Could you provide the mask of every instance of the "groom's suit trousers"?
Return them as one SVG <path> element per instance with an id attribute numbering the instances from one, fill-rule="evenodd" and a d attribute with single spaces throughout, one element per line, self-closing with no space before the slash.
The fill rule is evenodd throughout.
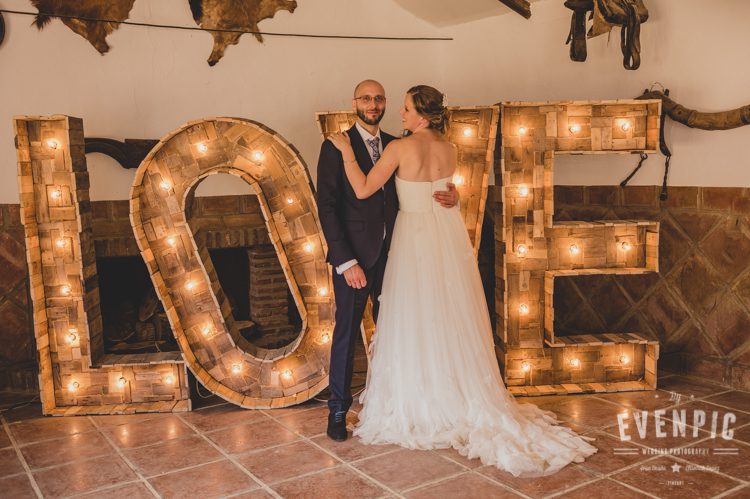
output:
<path id="1" fill-rule="evenodd" d="M 351 390 L 355 346 L 361 333 L 360 325 L 369 295 L 373 297 L 373 315 L 376 320 L 379 307 L 378 297 L 382 288 L 382 282 L 387 254 L 384 247 L 379 257 L 373 267 L 365 270 L 367 284 L 364 288 L 358 289 L 353 288 L 348 285 L 343 275 L 333 274 L 333 284 L 336 301 L 336 319 L 331 348 L 331 359 L 329 377 L 329 389 L 331 393 L 328 403 L 331 412 L 347 412 L 353 401 Z"/>

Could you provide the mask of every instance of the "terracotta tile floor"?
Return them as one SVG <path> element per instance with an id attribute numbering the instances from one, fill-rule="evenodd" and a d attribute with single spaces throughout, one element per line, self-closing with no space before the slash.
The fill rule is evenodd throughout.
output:
<path id="1" fill-rule="evenodd" d="M 246 411 L 212 398 L 192 413 L 60 418 L 41 418 L 38 402 L 0 412 L 0 497 L 97 497 L 133 499 L 143 497 L 243 497 L 376 498 L 381 497 L 440 498 L 568 497 L 585 499 L 647 497 L 750 498 L 750 394 L 683 377 L 669 374 L 661 378 L 658 391 L 525 399 L 557 414 L 561 421 L 592 438 L 600 451 L 583 463 L 571 465 L 554 476 L 523 480 L 447 449 L 432 451 L 413 451 L 394 446 L 364 446 L 354 438 L 340 444 L 325 437 L 326 404 L 314 401 L 284 410 Z M 733 412 L 733 439 L 721 438 L 724 415 Z M 15 406 L 19 401 L 0 394 L 0 408 Z M 654 413 L 663 409 L 660 430 L 667 434 L 657 437 Z M 621 441 L 618 414 L 629 426 L 623 430 L 629 440 Z M 642 438 L 638 429 L 647 410 L 646 433 Z M 685 437 L 679 420 L 684 408 L 686 418 Z M 356 423 L 356 404 L 349 418 L 350 427 Z M 718 415 L 715 431 L 712 427 L 714 410 Z"/>

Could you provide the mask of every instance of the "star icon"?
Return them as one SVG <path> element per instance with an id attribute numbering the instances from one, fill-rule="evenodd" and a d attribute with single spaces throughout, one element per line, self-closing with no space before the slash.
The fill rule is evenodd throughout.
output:
<path id="1" fill-rule="evenodd" d="M 680 464 L 676 463 L 672 465 L 671 468 L 674 473 L 679 473 L 682 466 Z"/>

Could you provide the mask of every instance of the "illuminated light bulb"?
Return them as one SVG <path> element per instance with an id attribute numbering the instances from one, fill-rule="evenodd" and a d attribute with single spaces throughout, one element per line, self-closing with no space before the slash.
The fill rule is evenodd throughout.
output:
<path id="1" fill-rule="evenodd" d="M 630 360 L 628 356 L 626 355 L 621 355 L 619 358 L 620 363 L 623 364 L 628 364 Z"/>
<path id="2" fill-rule="evenodd" d="M 631 123 L 628 121 L 623 121 L 621 125 L 622 130 L 624 131 L 628 131 L 631 127 Z"/>
<path id="3" fill-rule="evenodd" d="M 524 198 L 528 196 L 530 192 L 529 188 L 528 187 L 524 185 L 525 186 L 520 186 L 518 189 L 518 193 L 519 197 L 523 197 Z"/>
<path id="4" fill-rule="evenodd" d="M 127 379 L 124 377 L 120 377 L 117 381 L 117 386 L 120 388 L 124 388 L 127 384 Z"/>
<path id="5" fill-rule="evenodd" d="M 175 379 L 173 375 L 169 374 L 164 377 L 164 383 L 169 385 L 173 385 L 175 383 Z"/>
<path id="6" fill-rule="evenodd" d="M 326 287 L 320 287 L 318 290 L 318 294 L 321 296 L 327 296 L 328 292 L 328 288 Z"/>
<path id="7" fill-rule="evenodd" d="M 575 134 L 581 131 L 581 126 L 578 124 L 574 124 L 569 126 L 569 131 L 574 134 Z"/>
<path id="8" fill-rule="evenodd" d="M 71 381 L 67 386 L 68 390 L 71 392 L 76 392 L 80 385 L 77 381 Z"/>
<path id="9" fill-rule="evenodd" d="M 159 185 L 164 190 L 168 190 L 172 187 L 170 183 L 169 182 L 164 180 L 165 181 L 161 181 Z"/>
<path id="10" fill-rule="evenodd" d="M 519 307 L 519 313 L 523 315 L 527 315 L 529 312 L 529 306 L 526 304 L 521 304 Z"/>
<path id="11" fill-rule="evenodd" d="M 67 335 L 66 336 L 66 343 L 71 344 L 73 344 L 78 338 L 77 334 L 77 329 L 75 328 L 70 328 Z"/>
<path id="12" fill-rule="evenodd" d="M 196 145 L 197 150 L 201 153 L 204 154 L 208 151 L 208 145 L 202 142 Z"/>
<path id="13" fill-rule="evenodd" d="M 570 365 L 573 367 L 579 367 L 580 365 L 580 360 L 577 358 L 571 358 L 569 361 Z"/>
<path id="14" fill-rule="evenodd" d="M 188 281 L 185 285 L 185 288 L 190 291 L 191 290 L 195 289 L 196 285 L 197 286 L 196 282 L 191 280 L 192 281 Z"/>
<path id="15" fill-rule="evenodd" d="M 257 151 L 252 152 L 251 156 L 254 161 L 259 162 L 263 160 L 264 154 L 260 151 L 255 150 Z"/>
<path id="16" fill-rule="evenodd" d="M 59 147 L 59 143 L 57 140 L 53 139 L 47 139 L 45 143 L 48 148 L 54 150 L 55 150 Z"/>
<path id="17" fill-rule="evenodd" d="M 66 296 L 71 294 L 72 290 L 71 286 L 69 285 L 63 285 L 61 288 L 61 293 Z"/>
<path id="18" fill-rule="evenodd" d="M 59 188 L 51 191 L 50 196 L 54 199 L 59 199 L 62 197 L 62 193 L 60 189 Z"/>
<path id="19" fill-rule="evenodd" d="M 67 242 L 65 238 L 59 238 L 55 241 L 55 245 L 59 248 L 64 248 L 67 246 Z"/>
<path id="20" fill-rule="evenodd" d="M 201 332 L 203 336 L 209 336 L 209 335 L 211 331 L 211 327 L 208 325 L 206 325 L 201 328 Z"/>
<path id="21" fill-rule="evenodd" d="M 242 366 L 239 364 L 233 364 L 231 368 L 232 373 L 236 375 L 236 374 L 240 374 L 242 371 Z"/>
<path id="22" fill-rule="evenodd" d="M 465 180 L 463 176 L 459 175 L 454 175 L 453 179 L 453 183 L 457 186 L 460 186 L 464 184 L 465 182 Z"/>
<path id="23" fill-rule="evenodd" d="M 303 247 L 305 252 L 310 253 L 314 250 L 314 244 L 311 242 L 306 242 Z"/>
<path id="24" fill-rule="evenodd" d="M 292 197 L 288 197 L 286 200 L 287 204 L 290 205 L 294 203 L 294 198 Z"/>
<path id="25" fill-rule="evenodd" d="M 522 126 L 518 128 L 518 132 L 520 135 L 524 135 L 526 134 L 528 130 L 526 127 Z"/>
<path id="26" fill-rule="evenodd" d="M 321 336 L 321 339 L 322 343 L 327 344 L 330 340 L 330 336 L 328 332 L 324 332 Z"/>
<path id="27" fill-rule="evenodd" d="M 171 247 L 175 247 L 177 243 L 177 241 L 175 237 L 173 236 L 168 238 L 167 239 L 167 244 Z"/>
<path id="28" fill-rule="evenodd" d="M 524 244 L 519 244 L 517 247 L 517 252 L 519 256 L 523 257 L 527 255 L 528 251 L 528 247 Z"/>
<path id="29" fill-rule="evenodd" d="M 288 369 L 286 369 L 281 374 L 283 378 L 287 379 L 291 379 L 292 377 L 292 371 Z"/>
<path id="30" fill-rule="evenodd" d="M 531 370 L 531 366 L 528 362 L 524 361 L 521 365 L 521 368 L 523 372 L 528 372 Z"/>
<path id="31" fill-rule="evenodd" d="M 466 137 L 471 137 L 473 134 L 473 132 L 471 128 L 467 127 L 463 129 L 463 136 Z"/>
<path id="32" fill-rule="evenodd" d="M 621 244 L 622 251 L 630 251 L 632 248 L 632 244 L 629 242 L 626 241 Z"/>
<path id="33" fill-rule="evenodd" d="M 569 248 L 569 251 L 571 255 L 578 255 L 580 252 L 581 251 L 579 246 L 576 244 L 571 244 Z"/>

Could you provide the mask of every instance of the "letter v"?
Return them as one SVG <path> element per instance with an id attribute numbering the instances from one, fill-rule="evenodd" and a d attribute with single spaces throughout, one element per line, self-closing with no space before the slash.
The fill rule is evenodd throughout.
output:
<path id="1" fill-rule="evenodd" d="M 634 414 L 634 418 L 638 432 L 640 438 L 645 440 L 647 432 L 648 411 L 636 411 Z"/>

